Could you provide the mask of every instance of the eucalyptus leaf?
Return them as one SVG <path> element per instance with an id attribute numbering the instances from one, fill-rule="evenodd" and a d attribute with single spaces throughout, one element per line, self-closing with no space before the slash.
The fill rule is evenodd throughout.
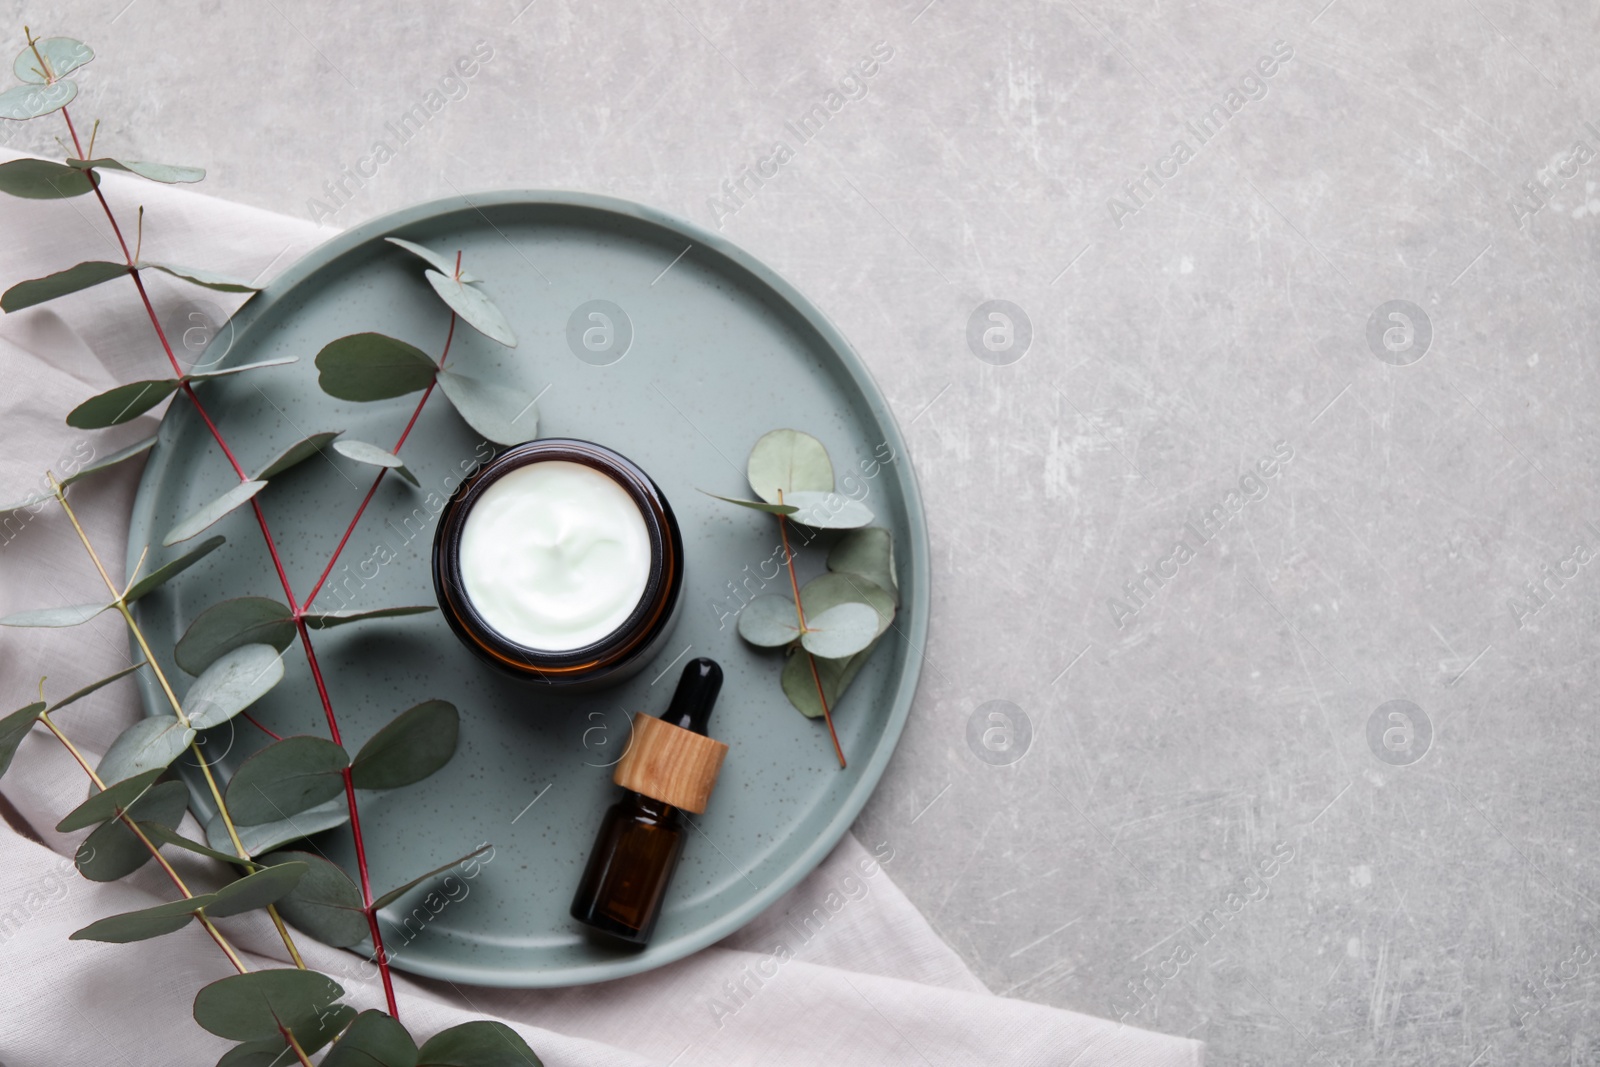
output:
<path id="1" fill-rule="evenodd" d="M 230 293 L 255 293 L 261 288 L 244 280 L 202 269 L 150 261 L 141 261 L 136 265 L 142 269 L 154 269 L 211 290 Z"/>
<path id="2" fill-rule="evenodd" d="M 89 160 L 69 160 L 68 165 L 82 170 L 101 169 L 119 170 L 132 173 L 150 180 L 166 184 L 200 182 L 206 175 L 204 168 L 131 160 L 123 161 L 108 157 L 101 157 Z M 149 266 L 160 266 L 156 264 L 145 264 Z"/>
<path id="3" fill-rule="evenodd" d="M 416 877 L 376 898 L 371 906 L 374 911 L 380 910 L 399 899 L 408 892 L 431 878 L 449 871 L 465 861 L 493 848 L 491 844 L 485 844 L 467 854 Z"/>
<path id="4" fill-rule="evenodd" d="M 182 384 L 178 378 L 139 381 L 123 384 L 89 398 L 70 411 L 66 417 L 67 425 L 81 429 L 101 429 L 127 422 L 151 409 L 172 395 Z"/>
<path id="5" fill-rule="evenodd" d="M 418 1051 L 414 1042 L 401 1024 L 386 1013 L 376 1010 L 363 1011 L 333 1046 L 323 1060 L 320 1067 L 416 1067 Z"/>
<path id="6" fill-rule="evenodd" d="M 334 443 L 332 447 L 342 455 L 357 462 L 394 470 L 414 486 L 420 487 L 420 482 L 399 457 L 388 451 L 363 441 L 355 440 L 342 440 Z"/>
<path id="7" fill-rule="evenodd" d="M 133 664 L 94 682 L 74 692 L 50 706 L 49 711 L 53 712 L 84 698 L 104 687 L 136 671 L 145 665 L 146 661 L 141 660 Z"/>
<path id="8" fill-rule="evenodd" d="M 811 654 L 828 658 L 844 658 L 862 650 L 878 636 L 878 614 L 870 605 L 862 603 L 842 603 L 832 607 L 814 617 L 807 616 L 807 632 L 801 635 L 801 645 Z"/>
<path id="9" fill-rule="evenodd" d="M 268 479 L 284 472 L 316 455 L 344 431 L 325 431 L 308 435 L 295 442 L 281 452 L 255 475 L 255 479 Z"/>
<path id="10" fill-rule="evenodd" d="M 403 712 L 378 731 L 359 751 L 351 765 L 352 780 L 357 787 L 368 789 L 388 789 L 402 787 L 422 780 L 443 767 L 455 752 L 459 727 L 459 712 L 450 702 L 435 699 L 420 703 Z"/>
<path id="11" fill-rule="evenodd" d="M 470 325 L 491 339 L 507 347 L 516 347 L 517 340 L 505 316 L 489 297 L 474 285 L 456 280 L 447 272 L 428 270 L 424 273 L 429 283 L 448 306 Z"/>
<path id="12" fill-rule="evenodd" d="M 180 522 L 169 531 L 163 540 L 163 546 L 169 547 L 197 535 L 248 502 L 269 484 L 264 480 L 252 480 L 240 483 L 229 490 Z"/>
<path id="13" fill-rule="evenodd" d="M 426 261 L 439 272 L 448 277 L 456 277 L 456 265 L 454 261 L 419 244 L 396 237 L 386 237 L 386 241 L 410 252 Z M 465 283 L 479 280 L 464 271 L 458 277 Z"/>
<path id="14" fill-rule="evenodd" d="M 873 583 L 897 599 L 898 587 L 892 539 L 889 531 L 882 527 L 864 527 L 845 534 L 830 548 L 826 563 L 829 571 L 859 576 Z"/>
<path id="15" fill-rule="evenodd" d="M 99 615 L 112 606 L 108 604 L 83 604 L 53 608 L 35 609 L 0 618 L 0 626 L 61 628 L 80 625 Z"/>
<path id="16" fill-rule="evenodd" d="M 141 829 L 154 840 L 177 847 L 196 854 L 227 863 L 255 866 L 251 861 L 241 860 L 231 852 L 225 853 L 197 843 L 182 835 L 175 830 L 156 823 L 140 823 Z"/>
<path id="17" fill-rule="evenodd" d="M 791 598 L 779 595 L 763 595 L 755 598 L 741 610 L 738 616 L 738 631 L 741 637 L 753 644 L 762 647 L 777 647 L 786 645 L 800 637 L 796 605 Z"/>
<path id="18" fill-rule="evenodd" d="M 747 462 L 747 474 L 751 487 L 759 498 L 770 503 L 778 503 L 780 489 L 786 501 L 789 494 L 804 491 L 831 492 L 834 488 L 834 470 L 825 448 L 817 438 L 794 429 L 778 429 L 765 434 L 752 449 Z"/>
<path id="19" fill-rule="evenodd" d="M 69 935 L 69 940 L 90 940 L 120 944 L 145 940 L 176 931 L 187 925 L 197 910 L 211 902 L 212 894 L 202 894 L 135 911 L 103 918 Z"/>
<path id="20" fill-rule="evenodd" d="M 792 515 L 800 509 L 792 505 L 769 503 L 758 501 L 752 501 L 706 493 L 716 499 L 743 507 L 775 515 Z"/>
<path id="21" fill-rule="evenodd" d="M 46 276 L 17 283 L 0 295 L 0 311 L 13 312 L 98 285 L 117 277 L 129 275 L 128 265 L 104 261 L 87 261 Z M 1 103 L 7 94 L 0 94 Z"/>
<path id="22" fill-rule="evenodd" d="M 217 603 L 201 612 L 190 625 L 174 649 L 174 658 L 181 668 L 192 675 L 198 675 L 225 653 L 246 644 L 259 643 L 266 644 L 281 652 L 293 642 L 296 632 L 291 609 L 272 598 L 250 596 L 234 598 Z"/>
<path id="23" fill-rule="evenodd" d="M 295 735 L 273 742 L 246 759 L 234 773 L 226 788 L 226 802 L 236 826 L 261 824 L 290 819 L 340 795 L 344 789 L 343 770 L 351 764 L 348 755 L 340 745 L 330 740 L 308 735 Z"/>
<path id="24" fill-rule="evenodd" d="M 234 1047 L 219 1060 L 216 1067 L 290 1067 L 297 1062 L 297 1056 L 280 1034 L 280 1036 L 243 1043 Z M 293 1030 L 296 1042 L 305 1053 L 313 1054 L 342 1033 L 357 1015 L 353 1006 L 337 1004 L 322 1013 L 314 1024 Z"/>
<path id="25" fill-rule="evenodd" d="M 77 84 L 69 79 L 63 79 L 47 85 L 25 84 L 14 86 L 0 93 L 0 119 L 23 120 L 33 119 L 60 109 L 70 103 L 77 96 Z"/>
<path id="26" fill-rule="evenodd" d="M 299 362 L 299 357 L 292 356 L 288 357 L 280 357 L 248 363 L 240 364 L 213 370 L 192 373 L 185 375 L 185 381 L 200 381 L 229 376 L 261 369 L 283 366 Z"/>
<path id="27" fill-rule="evenodd" d="M 0 513 L 8 513 L 25 509 L 36 510 L 36 506 L 55 498 L 54 492 L 49 490 L 40 490 L 22 499 L 0 506 Z"/>
<path id="28" fill-rule="evenodd" d="M 476 431 L 495 443 L 508 445 L 524 443 L 536 437 L 538 423 L 537 398 L 498 382 L 492 383 L 451 370 L 440 370 L 438 378 L 440 387 L 464 420 Z"/>
<path id="29" fill-rule="evenodd" d="M 0 719 L 0 777 L 8 769 L 21 742 L 37 721 L 40 713 L 46 710 L 44 702 L 36 702 L 13 712 Z"/>
<path id="30" fill-rule="evenodd" d="M 345 798 L 339 797 L 292 817 L 254 825 L 236 825 L 236 830 L 246 851 L 253 857 L 322 831 L 342 826 L 350 820 Z M 236 854 L 226 828 L 219 815 L 207 820 L 205 830 L 207 842 L 212 849 L 231 856 Z"/>
<path id="31" fill-rule="evenodd" d="M 84 839 L 74 857 L 79 872 L 88 880 L 107 882 L 119 879 L 139 869 L 153 857 L 150 849 L 120 818 L 103 823 Z M 167 781 L 150 786 L 126 810 L 126 817 L 141 826 L 157 825 L 171 827 L 180 822 L 187 808 L 188 791 L 180 781 Z"/>
<path id="32" fill-rule="evenodd" d="M 222 655 L 201 673 L 183 698 L 183 707 L 191 725 L 197 729 L 206 729 L 228 721 L 268 692 L 282 680 L 285 672 L 280 651 L 267 644 L 255 643 L 240 646 Z"/>
<path id="33" fill-rule="evenodd" d="M 304 616 L 307 626 L 312 629 L 322 630 L 344 625 L 348 623 L 380 618 L 399 617 L 429 613 L 439 610 L 435 605 L 416 605 L 362 610 L 350 609 L 311 613 Z"/>
<path id="34" fill-rule="evenodd" d="M 308 852 L 284 851 L 265 856 L 265 862 L 276 864 L 292 861 L 304 863 L 308 869 L 305 875 L 288 895 L 278 901 L 277 908 L 284 919 L 317 939 L 335 947 L 351 947 L 366 939 L 370 932 L 360 890 L 345 871 L 325 858 Z"/>
<path id="35" fill-rule="evenodd" d="M 159 588 L 225 543 L 225 538 L 219 534 L 209 538 L 135 582 L 128 590 L 123 599 L 130 604 Z"/>
<path id="36" fill-rule="evenodd" d="M 542 1067 L 542 1062 L 521 1036 L 504 1023 L 491 1020 L 475 1020 L 443 1030 L 425 1042 L 419 1051 L 417 1067 Z"/>
<path id="37" fill-rule="evenodd" d="M 860 603 L 868 605 L 877 615 L 877 631 L 880 635 L 889 628 L 895 615 L 895 602 L 892 596 L 874 583 L 856 575 L 828 572 L 814 578 L 801 589 L 801 602 L 804 606 L 808 621 L 839 604 L 848 603 Z"/>
<path id="38" fill-rule="evenodd" d="M 152 769 L 168 767 L 193 741 L 197 733 L 194 729 L 182 726 L 174 716 L 164 715 L 141 719 L 117 737 L 102 758 L 97 769 L 98 776 L 109 785 Z"/>
<path id="39" fill-rule="evenodd" d="M 308 865 L 298 861 L 291 861 L 261 868 L 224 886 L 213 894 L 215 900 L 206 907 L 208 916 L 219 918 L 227 917 L 262 908 L 279 901 L 296 887 L 308 870 Z"/>
<path id="40" fill-rule="evenodd" d="M 205 1029 L 218 1036 L 237 1041 L 261 1040 L 280 1036 L 280 1026 L 296 1033 L 314 1027 L 320 1015 L 344 995 L 344 990 L 332 979 L 315 971 L 287 968 L 256 971 L 230 976 L 204 986 L 196 996 L 193 1009 L 194 1018 Z"/>
<path id="41" fill-rule="evenodd" d="M 117 816 L 118 812 L 128 809 L 134 800 L 142 796 L 164 772 L 164 768 L 156 768 L 109 786 L 104 790 L 96 792 L 61 819 L 56 826 L 57 832 L 65 833 L 97 825 Z"/>
<path id="42" fill-rule="evenodd" d="M 812 656 L 803 649 L 798 649 L 790 655 L 784 666 L 781 677 L 781 687 L 793 706 L 810 718 L 822 718 L 824 713 L 817 691 L 817 678 L 821 681 L 831 711 L 836 709 L 839 699 L 876 647 L 875 643 L 845 660 L 833 660 Z M 811 667 L 814 661 L 818 675 L 813 679 Z"/>
<path id="43" fill-rule="evenodd" d="M 823 529 L 854 529 L 869 525 L 874 519 L 873 513 L 864 503 L 835 492 L 798 491 L 785 494 L 785 502 L 794 504 L 798 510 L 792 517 L 793 521 L 809 527 Z"/>
<path id="44" fill-rule="evenodd" d="M 148 451 L 156 443 L 157 437 L 153 435 L 132 444 L 96 461 L 61 480 L 61 486 L 66 487 L 90 475 L 109 468 Z"/>
<path id="45" fill-rule="evenodd" d="M 23 82 L 41 85 L 62 78 L 94 59 L 94 51 L 84 43 L 71 38 L 60 36 L 38 39 L 19 53 L 13 63 L 13 72 Z M 40 59 L 48 66 L 48 70 L 41 68 Z"/>
<path id="46" fill-rule="evenodd" d="M 90 193 L 93 187 L 85 174 L 66 165 L 42 159 L 19 158 L 0 165 L 0 192 L 26 199 L 46 200 L 70 198 Z"/>
<path id="47" fill-rule="evenodd" d="M 354 401 L 371 401 L 401 396 L 424 389 L 432 382 L 438 369 L 430 358 L 415 346 L 380 333 L 368 332 L 346 336 L 329 343 L 317 355 L 315 363 L 319 371 L 319 384 L 323 391 L 336 398 Z"/>

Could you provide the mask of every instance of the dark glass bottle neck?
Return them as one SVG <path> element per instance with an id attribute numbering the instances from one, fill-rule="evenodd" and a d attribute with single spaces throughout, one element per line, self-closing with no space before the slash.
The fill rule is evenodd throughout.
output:
<path id="1" fill-rule="evenodd" d="M 627 791 L 619 804 L 628 809 L 628 814 L 635 819 L 657 823 L 665 827 L 675 827 L 679 821 L 679 808 L 637 792 Z"/>

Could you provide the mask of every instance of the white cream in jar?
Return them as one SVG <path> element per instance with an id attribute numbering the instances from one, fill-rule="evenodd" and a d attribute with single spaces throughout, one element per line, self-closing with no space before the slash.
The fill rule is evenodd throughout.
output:
<path id="1" fill-rule="evenodd" d="M 651 574 L 652 554 L 649 530 L 636 502 L 616 481 L 590 466 L 563 460 L 533 462 L 509 472 L 494 482 L 473 505 L 462 530 L 459 554 L 461 579 L 467 596 L 483 621 L 505 638 L 524 647 L 550 651 L 567 651 L 585 647 L 612 634 L 629 618 L 643 596 Z"/>

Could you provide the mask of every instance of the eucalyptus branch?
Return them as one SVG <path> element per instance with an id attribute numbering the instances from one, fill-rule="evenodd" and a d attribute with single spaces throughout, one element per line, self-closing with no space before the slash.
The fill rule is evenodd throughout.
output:
<path id="1" fill-rule="evenodd" d="M 802 635 L 809 630 L 806 619 L 787 531 L 787 517 L 779 512 L 777 519 L 779 525 L 781 542 L 794 599 L 799 631 Z M 822 681 L 811 652 L 802 648 L 802 654 L 806 655 L 810 671 L 830 737 L 841 769 L 845 769 L 847 765 L 832 719 L 832 715 Z M 783 491 L 780 487 L 777 492 L 779 505 L 783 505 Z"/>
<path id="2" fill-rule="evenodd" d="M 118 590 L 66 496 L 65 490 L 52 472 L 47 472 L 47 478 L 56 500 L 67 516 L 85 550 L 114 599 L 114 604 L 137 643 L 179 722 L 188 727 L 189 720 L 166 675 L 126 602 L 126 595 L 137 575 L 130 575 L 128 587 Z M 241 840 L 220 788 L 199 744 L 196 740 L 188 748 L 201 770 L 237 854 L 244 860 L 252 859 Z M 275 904 L 267 904 L 267 910 L 289 955 L 297 968 L 305 969 L 305 963 Z"/>

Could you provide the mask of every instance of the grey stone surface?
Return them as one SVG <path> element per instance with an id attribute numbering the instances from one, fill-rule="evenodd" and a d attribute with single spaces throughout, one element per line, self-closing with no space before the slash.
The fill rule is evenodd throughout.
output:
<path id="1" fill-rule="evenodd" d="M 432 5 L 269 3 L 0 3 L 4 25 L 80 35 L 100 50 L 76 112 L 102 118 L 101 142 L 144 158 L 204 163 L 210 193 L 292 214 L 328 206 L 334 226 L 454 191 L 513 186 L 580 188 L 634 198 L 716 226 L 793 279 L 855 340 L 906 428 L 930 510 L 937 593 L 924 681 L 902 747 L 857 832 L 894 845 L 896 880 L 994 990 L 1206 1039 L 1214 1063 L 1596 1063 L 1595 652 L 1600 531 L 1591 455 L 1597 427 L 1595 272 L 1600 152 L 1593 10 L 1577 3 L 1083 3 L 719 5 L 702 0 L 596 5 L 517 0 Z M 327 191 L 481 40 L 494 52 L 360 188 Z M 995 299 L 1023 309 L 1032 340 L 1013 360 L 1004 320 L 968 319 Z M 997 760 L 1010 712 L 1009 701 L 1031 724 L 1023 758 Z M 875 48 L 894 50 L 870 78 L 846 81 Z M 807 139 L 789 127 L 819 103 L 825 119 Z M 11 144 L 53 151 L 26 129 Z"/>

